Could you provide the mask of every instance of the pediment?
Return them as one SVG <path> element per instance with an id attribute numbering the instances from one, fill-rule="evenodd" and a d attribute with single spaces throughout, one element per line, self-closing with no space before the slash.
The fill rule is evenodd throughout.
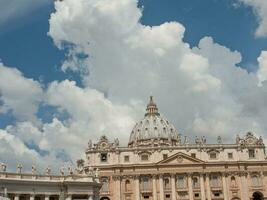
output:
<path id="1" fill-rule="evenodd" d="M 181 152 L 179 152 L 169 157 L 158 162 L 157 164 L 190 164 L 199 163 L 203 163 L 205 162 L 197 158 L 195 158 Z"/>

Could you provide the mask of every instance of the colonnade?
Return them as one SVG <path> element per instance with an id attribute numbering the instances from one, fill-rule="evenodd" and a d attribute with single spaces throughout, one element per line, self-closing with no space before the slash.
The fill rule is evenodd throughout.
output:
<path id="1" fill-rule="evenodd" d="M 14 193 L 12 194 L 7 194 L 7 197 L 11 198 L 9 199 L 20 200 L 72 200 L 75 195 L 73 195 L 69 194 L 61 197 L 60 195 L 51 195 L 43 194 L 45 195 L 37 194 L 39 195 L 29 194 L 24 194 Z M 95 195 L 90 194 L 86 195 L 78 195 L 83 197 L 80 198 L 80 199 L 95 200 L 99 200 L 99 199 L 98 195 Z M 75 199 L 79 199 L 76 195 Z"/>
<path id="2" fill-rule="evenodd" d="M 177 182 L 176 178 L 178 174 L 159 174 L 155 175 L 151 174 L 147 175 L 137 175 L 132 178 L 132 195 L 131 199 L 141 200 L 145 197 L 142 196 L 143 189 L 141 186 L 142 176 L 150 177 L 149 182 L 150 182 L 148 191 L 144 192 L 149 195 L 149 199 L 156 200 L 164 200 L 168 199 L 172 200 L 176 200 L 180 198 L 179 193 L 181 191 L 185 192 L 187 197 L 183 197 L 183 199 L 194 200 L 195 198 L 203 200 L 210 200 L 214 198 L 213 194 L 216 190 L 220 191 L 220 197 L 224 199 L 231 199 L 230 182 L 230 177 L 234 176 L 237 184 L 236 189 L 242 200 L 249 200 L 247 176 L 246 174 L 230 175 L 226 173 L 222 173 L 218 175 L 219 179 L 219 185 L 214 187 L 211 183 L 211 176 L 214 174 L 208 173 L 201 173 L 195 174 L 191 173 L 183 174 L 183 176 L 188 180 L 185 183 L 185 187 L 181 189 L 177 187 Z M 127 198 L 123 198 L 123 192 L 120 192 L 122 188 L 122 178 L 117 177 L 115 180 L 114 194 L 115 200 L 121 200 Z M 164 178 L 170 178 L 170 186 L 167 191 L 164 184 Z M 197 190 L 193 185 L 193 177 L 198 177 L 199 188 L 198 186 Z M 198 193 L 198 197 L 195 196 L 195 193 Z M 166 194 L 169 194 L 167 199 Z M 215 190 L 212 189 L 215 187 Z"/>

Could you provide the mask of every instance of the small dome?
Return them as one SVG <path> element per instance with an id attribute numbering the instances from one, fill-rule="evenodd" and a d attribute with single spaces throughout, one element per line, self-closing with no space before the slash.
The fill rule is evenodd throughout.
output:
<path id="1" fill-rule="evenodd" d="M 147 106 L 145 117 L 135 125 L 131 133 L 129 141 L 129 146 L 133 146 L 137 145 L 138 146 L 142 144 L 146 144 L 150 145 L 152 140 L 155 141 L 161 141 L 169 145 L 177 143 L 179 139 L 179 135 L 177 131 L 173 125 L 166 119 L 159 114 L 157 106 L 154 102 L 152 95 L 149 102 Z"/>

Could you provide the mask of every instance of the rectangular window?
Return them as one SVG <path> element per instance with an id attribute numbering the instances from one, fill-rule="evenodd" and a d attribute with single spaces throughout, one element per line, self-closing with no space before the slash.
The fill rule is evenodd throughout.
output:
<path id="1" fill-rule="evenodd" d="M 182 176 L 178 176 L 177 179 L 177 187 L 180 188 L 184 188 L 184 177 Z"/>
<path id="2" fill-rule="evenodd" d="M 127 155 L 125 156 L 124 157 L 124 162 L 129 162 L 129 156 Z"/>
<path id="3" fill-rule="evenodd" d="M 148 161 L 148 155 L 147 154 L 143 154 L 142 156 L 141 154 L 141 160 L 144 161 Z"/>
<path id="4" fill-rule="evenodd" d="M 211 153 L 210 154 L 210 159 L 216 159 L 217 158 L 217 154 L 213 152 Z"/>
<path id="5" fill-rule="evenodd" d="M 100 158 L 101 162 L 107 162 L 107 153 L 101 153 Z"/>
<path id="6" fill-rule="evenodd" d="M 220 195 L 220 193 L 214 193 L 214 194 L 215 197 L 219 197 Z"/>
<path id="7" fill-rule="evenodd" d="M 253 149 L 249 149 L 249 158 L 255 158 L 255 150 Z"/>
<path id="8" fill-rule="evenodd" d="M 167 154 L 163 154 L 163 159 L 167 159 L 168 157 L 168 155 Z"/>
<path id="9" fill-rule="evenodd" d="M 228 153 L 228 159 L 233 159 L 233 153 Z"/>
<path id="10" fill-rule="evenodd" d="M 191 153 L 191 157 L 196 158 L 196 154 L 195 153 Z"/>
<path id="11" fill-rule="evenodd" d="M 211 186 L 214 187 L 219 187 L 219 180 L 218 176 L 212 176 L 211 179 Z"/>

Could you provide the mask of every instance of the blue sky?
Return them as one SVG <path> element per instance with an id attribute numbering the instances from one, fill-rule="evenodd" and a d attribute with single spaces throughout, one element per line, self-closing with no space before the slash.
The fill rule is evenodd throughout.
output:
<path id="1" fill-rule="evenodd" d="M 105 134 L 111 137 L 116 136 L 126 143 L 133 124 L 143 116 L 147 98 L 150 94 L 154 95 L 160 111 L 174 124 L 181 133 L 193 138 L 197 135 L 207 135 L 214 142 L 219 134 L 225 137 L 228 142 L 237 133 L 251 130 L 265 137 L 267 110 L 263 109 L 267 98 L 267 26 L 267 8 L 264 0 L 255 1 L 245 0 L 140 0 L 137 5 L 136 0 L 121 0 L 125 3 L 120 5 L 119 0 L 111 0 L 113 7 L 109 7 L 104 0 L 90 0 L 92 5 L 80 0 L 67 0 L 56 3 L 56 8 L 52 0 L 47 0 L 40 4 L 36 1 L 25 0 L 25 6 L 18 0 L 4 2 L 0 2 L 0 59 L 3 66 L 0 65 L 0 145 L 7 145 L 7 156 L 0 155 L 0 161 L 9 162 L 10 152 L 16 151 L 14 144 L 21 144 L 29 154 L 28 157 L 49 163 L 59 159 L 72 162 L 82 152 L 87 140 Z M 8 139 L 11 134 L 15 141 L 10 145 Z M 259 12 L 259 8 L 266 9 L 266 12 Z M 65 48 L 64 44 L 70 44 L 71 48 Z M 99 2 L 98 9 L 93 6 Z M 24 159 L 17 156 L 17 160 Z M 86 55 L 81 59 L 80 55 Z"/>

